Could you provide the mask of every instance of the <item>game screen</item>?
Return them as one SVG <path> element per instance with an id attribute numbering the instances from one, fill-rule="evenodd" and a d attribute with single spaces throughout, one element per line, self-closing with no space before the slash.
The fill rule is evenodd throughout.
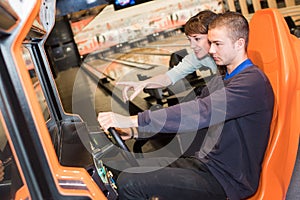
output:
<path id="1" fill-rule="evenodd" d="M 129 7 L 142 3 L 149 1 L 150 0 L 113 0 L 114 9 L 117 10 L 118 10 Z"/>

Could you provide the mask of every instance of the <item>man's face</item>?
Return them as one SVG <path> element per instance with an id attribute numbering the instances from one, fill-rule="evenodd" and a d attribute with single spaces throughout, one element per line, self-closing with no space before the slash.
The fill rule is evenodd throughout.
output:
<path id="1" fill-rule="evenodd" d="M 210 47 L 208 42 L 207 35 L 208 34 L 192 34 L 188 36 L 188 38 L 190 42 L 191 50 L 192 48 L 197 58 L 200 59 L 207 55 L 208 53 L 209 47 Z"/>
<path id="2" fill-rule="evenodd" d="M 232 65 L 237 54 L 236 44 L 228 37 L 228 32 L 226 28 L 224 27 L 219 27 L 209 30 L 208 35 L 208 39 L 210 43 L 210 47 L 209 52 L 215 61 L 216 65 Z"/>

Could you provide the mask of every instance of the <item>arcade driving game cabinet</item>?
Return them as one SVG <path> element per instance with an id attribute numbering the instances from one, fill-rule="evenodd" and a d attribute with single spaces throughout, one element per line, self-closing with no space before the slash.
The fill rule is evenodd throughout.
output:
<path id="1" fill-rule="evenodd" d="M 103 156 L 119 151 L 132 166 L 137 166 L 136 160 L 114 130 L 110 130 L 110 138 L 98 126 L 90 127 L 77 115 L 65 113 L 62 107 L 47 57 L 44 48 L 45 43 L 54 25 L 56 2 L 47 0 L 24 0 L 0 1 L 0 119 L 0 158 L 5 166 L 5 179 L 0 184 L 1 199 L 114 199 L 118 197 L 116 187 L 110 174 L 102 163 Z M 290 59 L 278 63 L 275 68 L 268 65 L 273 58 L 281 59 L 280 55 L 284 56 L 290 51 L 285 49 L 283 43 L 287 43 L 295 49 L 299 49 L 299 41 L 287 34 L 284 39 L 274 40 L 280 42 L 273 45 L 277 51 L 267 57 L 263 54 L 270 52 L 263 49 L 254 52 L 258 47 L 251 45 L 253 59 L 266 58 L 262 63 L 274 86 L 278 105 L 272 124 L 272 135 L 263 164 L 263 174 L 257 194 L 251 199 L 283 199 L 286 193 L 295 159 L 298 143 L 294 142 L 299 136 L 298 115 L 291 110 L 299 110 L 299 82 L 298 73 L 299 60 L 295 52 Z M 262 19 L 274 19 L 268 16 L 274 16 L 278 20 L 280 16 L 272 11 L 261 12 L 253 23 L 258 22 Z M 29 73 L 30 66 L 34 66 L 34 72 Z M 288 67 L 293 60 L 294 67 Z M 287 30 L 286 26 L 280 25 L 282 29 Z M 270 23 L 271 28 L 277 27 Z M 281 34 L 273 34 L 277 37 Z M 283 151 L 285 156 L 281 156 Z M 268 34 L 260 34 L 264 36 Z"/>
<path id="2" fill-rule="evenodd" d="M 99 127 L 88 127 L 84 121 L 77 115 L 68 114 L 63 110 L 44 48 L 45 43 L 54 25 L 55 20 L 56 2 L 45 0 L 17 0 L 13 1 L 0 1 L 0 13 L 1 17 L 0 28 L 0 95 L 1 99 L 0 104 L 0 158 L 5 166 L 5 179 L 0 184 L 1 199 L 117 199 L 116 187 L 111 175 L 103 165 L 101 159 L 108 152 L 120 150 L 111 141 L 120 141 L 117 133 L 112 130 L 115 140 L 110 139 Z M 132 159 L 128 153 L 122 154 L 130 163 Z M 34 65 L 34 72 L 29 73 L 29 66 L 31 70 Z"/>

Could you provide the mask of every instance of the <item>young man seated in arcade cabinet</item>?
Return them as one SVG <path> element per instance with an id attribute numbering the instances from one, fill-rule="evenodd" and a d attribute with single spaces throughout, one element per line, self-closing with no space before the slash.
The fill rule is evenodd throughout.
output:
<path id="1" fill-rule="evenodd" d="M 219 73 L 219 71 L 212 57 L 208 53 L 209 48 L 210 46 L 207 39 L 208 27 L 209 23 L 218 15 L 216 13 L 210 10 L 203 10 L 193 16 L 185 23 L 184 32 L 190 43 L 190 47 L 193 51 L 185 56 L 173 67 L 165 73 L 157 75 L 142 81 L 136 81 L 117 82 L 116 85 L 123 87 L 122 92 L 123 99 L 125 102 L 129 100 L 131 101 L 141 92 L 145 89 L 146 90 L 160 89 L 168 87 L 170 92 L 175 94 L 176 98 L 174 99 L 176 103 L 179 98 L 181 103 L 182 102 L 194 99 L 197 94 L 200 93 L 204 83 L 197 80 L 199 86 L 198 86 L 187 95 L 180 99 L 176 92 L 176 84 L 183 84 L 179 82 L 190 74 L 195 73 L 196 70 L 205 70 L 209 69 L 212 75 Z M 183 140 L 188 140 L 188 144 L 191 138 L 197 145 L 190 145 L 188 149 L 178 148 L 186 155 L 193 155 L 196 147 L 198 151 L 199 142 L 202 141 L 208 129 L 201 129 L 198 134 L 195 132 L 192 137 L 189 135 L 187 139 L 183 134 L 178 138 L 179 144 Z M 134 148 L 136 152 L 140 152 L 144 144 L 148 140 L 140 140 L 135 144 Z M 169 133 L 169 137 L 163 137 L 167 140 L 162 143 L 169 143 L 169 142 L 175 136 Z M 202 80 L 206 82 L 213 76 L 211 76 Z M 128 94 L 129 90 L 134 92 L 129 97 Z M 171 55 L 170 62 L 173 62 Z M 167 103 L 170 107 L 170 102 Z M 155 139 L 161 140 L 156 137 Z M 176 56 L 176 53 L 172 54 Z"/>
<path id="2" fill-rule="evenodd" d="M 132 138 L 148 138 L 159 132 L 166 134 L 172 132 L 182 133 L 195 131 L 208 127 L 208 131 L 203 143 L 195 153 L 194 156 L 174 158 L 166 157 L 147 157 L 137 160 L 139 166 L 129 168 L 124 164 L 106 163 L 120 172 L 117 179 L 117 183 L 120 199 L 148 199 L 155 196 L 161 199 L 224 199 L 228 198 L 232 200 L 244 199 L 254 194 L 257 190 L 260 178 L 261 165 L 268 142 L 273 111 L 274 101 L 274 95 L 270 82 L 264 73 L 252 63 L 247 54 L 247 49 L 249 33 L 249 25 L 245 17 L 239 13 L 233 12 L 229 12 L 219 15 L 209 24 L 208 35 L 210 46 L 209 52 L 217 65 L 226 65 L 227 72 L 225 76 L 215 76 L 208 82 L 201 95 L 190 101 L 166 108 L 154 111 L 147 110 L 135 116 L 125 116 L 110 112 L 99 113 L 98 120 L 101 126 L 107 131 L 111 126 L 122 130 L 121 138 L 125 140 Z"/>

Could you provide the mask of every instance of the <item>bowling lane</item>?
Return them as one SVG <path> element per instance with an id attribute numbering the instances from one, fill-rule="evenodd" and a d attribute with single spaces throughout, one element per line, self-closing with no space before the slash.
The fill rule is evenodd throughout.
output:
<path id="1" fill-rule="evenodd" d="M 120 91 L 122 90 L 122 86 L 116 86 L 116 82 L 127 81 L 136 81 L 154 76 L 160 74 L 165 73 L 169 68 L 170 55 L 175 52 L 184 49 L 190 50 L 189 42 L 183 33 L 162 39 L 154 40 L 143 46 L 134 48 L 126 49 L 126 51 L 115 53 L 111 51 L 105 54 L 101 52 L 95 52 L 85 58 L 82 67 L 86 69 L 100 80 L 106 77 L 109 83 L 101 84 L 105 87 L 115 93 L 118 91 L 116 96 L 121 97 Z M 144 106 L 139 107 L 142 109 L 146 109 L 149 102 L 149 93 L 140 93 L 136 99 L 135 103 L 138 104 L 142 102 Z M 155 103 L 155 99 L 153 102 L 150 102 L 150 106 Z M 147 101 L 146 103 L 142 101 Z"/>
<path id="2" fill-rule="evenodd" d="M 169 56 L 173 53 L 182 49 L 185 49 L 190 50 L 189 45 L 174 45 L 170 44 L 169 46 L 165 45 L 161 45 L 161 47 L 159 44 L 153 45 L 152 44 L 148 46 L 131 49 L 127 54 L 141 54 L 160 55 Z"/>
<path id="3" fill-rule="evenodd" d="M 181 34 L 152 42 L 142 47 L 133 48 L 121 53 L 115 53 L 105 56 L 97 56 L 97 53 L 92 54 L 93 58 L 91 59 L 85 59 L 85 63 L 97 70 L 110 76 L 119 81 L 124 80 L 136 80 L 136 74 L 140 74 L 144 75 L 151 76 L 164 72 L 168 71 L 169 65 L 170 55 L 175 52 L 184 48 L 189 51 L 189 42 L 184 34 Z M 134 65 L 136 64 L 142 64 L 147 65 L 150 67 L 140 68 Z M 126 61 L 130 64 L 119 63 L 116 61 Z"/>
<path id="4" fill-rule="evenodd" d="M 189 44 L 184 40 L 178 40 L 173 43 L 171 42 L 173 41 L 159 41 L 159 43 L 154 42 L 146 46 L 151 47 L 157 47 L 169 50 L 175 50 L 179 48 L 188 48 L 189 46 Z"/>
<path id="5" fill-rule="evenodd" d="M 106 59 L 115 59 L 121 61 L 126 61 L 130 64 L 125 65 L 116 61 L 110 61 L 104 60 L 100 58 L 91 60 L 87 62 L 84 62 L 83 67 L 89 67 L 89 69 L 93 68 L 93 70 L 98 72 L 103 75 L 99 75 L 99 79 L 103 78 L 107 75 L 115 80 L 110 80 L 113 85 L 118 81 L 135 81 L 139 80 L 137 76 L 139 74 L 150 77 L 167 71 L 169 67 L 169 56 L 146 55 L 142 54 L 123 54 L 115 54 Z M 135 63 L 136 64 L 143 64 L 151 67 L 145 68 L 136 67 Z"/>
<path id="6" fill-rule="evenodd" d="M 149 44 L 142 47 L 133 48 L 128 52 L 126 53 L 131 54 L 147 54 L 162 55 L 169 56 L 174 52 L 175 52 L 184 48 L 189 49 L 189 42 L 184 34 L 181 34 L 170 37 L 165 38 L 162 40 L 158 40 L 150 43 Z"/>
<path id="7" fill-rule="evenodd" d="M 133 54 L 129 53 L 123 54 L 124 53 L 114 54 L 114 58 L 118 60 L 129 61 L 129 62 L 138 63 L 149 65 L 151 65 L 155 67 L 158 66 L 168 66 L 169 58 L 169 56 L 162 55 L 158 53 L 159 54 L 143 54 L 143 53 L 142 49 L 140 52 L 142 53 L 138 54 Z"/>

